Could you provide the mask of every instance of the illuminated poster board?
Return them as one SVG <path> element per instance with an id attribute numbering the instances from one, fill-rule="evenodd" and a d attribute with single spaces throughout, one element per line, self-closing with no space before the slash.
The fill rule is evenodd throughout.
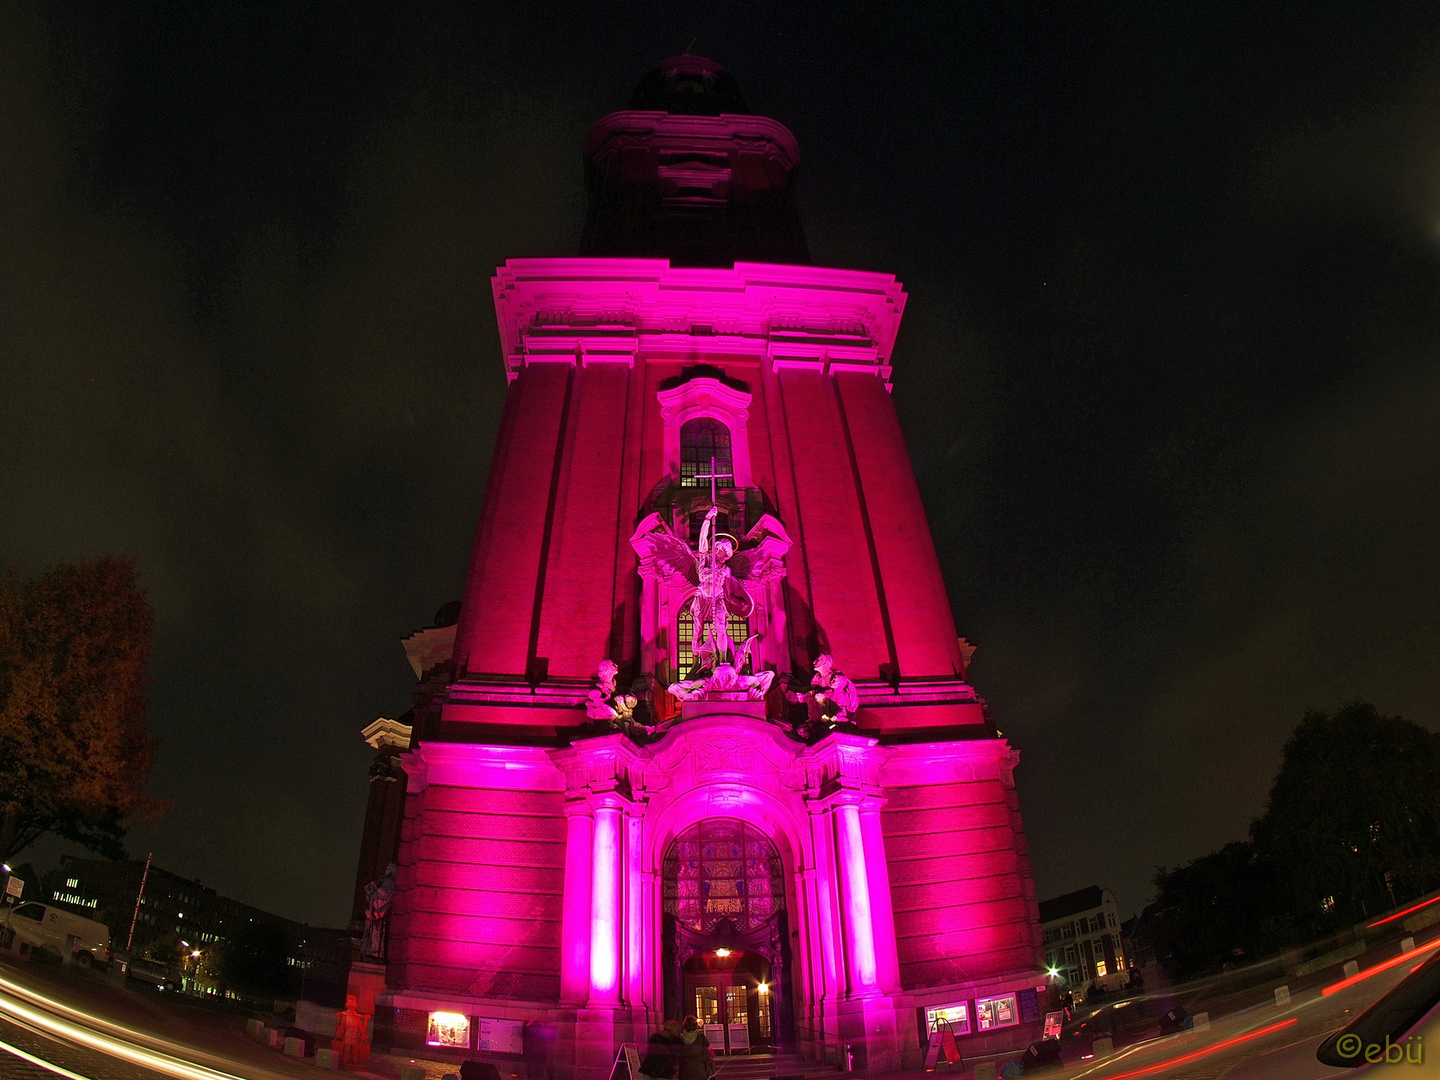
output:
<path id="1" fill-rule="evenodd" d="M 970 1034 L 970 1024 L 968 1003 L 956 1003 L 956 1004 L 926 1009 L 927 1030 L 931 1034 L 937 1033 L 941 1022 L 947 1023 L 951 1031 L 958 1036 Z"/>
<path id="2" fill-rule="evenodd" d="M 469 1017 L 462 1014 L 447 1012 L 429 1012 L 426 1042 L 430 1046 L 470 1050 L 470 1024 Z"/>
<path id="3" fill-rule="evenodd" d="M 1020 1023 L 1016 994 L 1008 994 L 995 997 L 977 999 L 975 1003 L 976 1018 L 979 1032 L 1015 1025 Z"/>
<path id="4" fill-rule="evenodd" d="M 1064 1011 L 1046 1012 L 1042 1040 L 1058 1040 L 1062 1034 Z"/>

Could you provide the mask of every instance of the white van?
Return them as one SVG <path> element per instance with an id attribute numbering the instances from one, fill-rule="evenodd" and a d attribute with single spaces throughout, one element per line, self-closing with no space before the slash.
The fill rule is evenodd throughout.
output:
<path id="1" fill-rule="evenodd" d="M 110 959 L 110 933 L 107 925 L 58 907 L 29 902 L 5 909 L 6 945 L 14 938 L 33 947 L 41 947 L 64 956 L 68 948 L 77 962 L 86 967 L 96 963 L 108 963 Z"/>

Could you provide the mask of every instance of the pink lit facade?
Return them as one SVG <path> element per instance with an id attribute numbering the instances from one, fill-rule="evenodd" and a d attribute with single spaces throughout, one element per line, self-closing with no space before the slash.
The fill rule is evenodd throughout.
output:
<path id="1" fill-rule="evenodd" d="M 407 780 L 385 990 L 376 1003 L 396 1045 L 420 1045 L 427 1014 L 440 1011 L 554 1031 L 554 1065 L 561 1075 L 599 1080 L 622 1042 L 643 1040 L 669 1016 L 699 1015 L 713 998 L 723 1047 L 768 1046 L 834 1062 L 848 1043 L 872 1072 L 919 1064 L 928 1009 L 965 1005 L 971 1046 L 1023 1046 L 1038 1035 L 1034 990 L 1044 985 L 1037 911 L 1012 773 L 1019 756 L 996 732 L 970 685 L 921 500 L 889 393 L 894 345 L 907 296 L 891 275 L 759 262 L 676 267 L 668 259 L 595 255 L 507 261 L 492 282 L 509 390 L 443 693 L 401 761 Z M 676 701 L 664 689 L 690 666 L 685 593 L 647 569 L 636 527 L 656 513 L 681 536 L 711 498 L 694 465 L 715 460 L 728 532 L 783 564 L 783 576 L 765 581 L 739 634 L 755 635 L 752 668 L 778 673 L 765 701 Z M 633 110 L 604 119 L 586 147 L 594 175 L 658 176 L 659 199 L 739 199 L 749 183 L 776 199 L 799 158 L 790 134 L 770 119 Z M 821 652 L 854 680 L 861 703 L 852 723 L 804 727 L 817 708 L 803 693 Z M 587 722 L 584 700 L 606 658 L 638 700 L 642 733 Z M 1011 997 L 1016 1019 L 982 1032 L 976 1004 Z"/>

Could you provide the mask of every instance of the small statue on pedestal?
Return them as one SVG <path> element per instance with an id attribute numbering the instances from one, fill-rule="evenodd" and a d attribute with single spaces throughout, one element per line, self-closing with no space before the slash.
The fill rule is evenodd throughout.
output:
<path id="1" fill-rule="evenodd" d="M 365 926 L 361 941 L 361 958 L 384 962 L 385 961 L 388 913 L 396 891 L 395 876 L 399 867 L 391 862 L 382 877 L 366 885 L 364 890 L 366 899 Z"/>
<path id="2" fill-rule="evenodd" d="M 808 698 L 813 700 L 814 708 L 809 719 L 795 726 L 795 734 L 806 741 L 812 741 L 842 725 L 853 726 L 859 705 L 858 693 L 853 680 L 834 667 L 833 656 L 821 653 L 814 662 L 814 672 L 808 687 L 797 687 L 787 692 L 787 699 L 798 704 Z"/>
<path id="3" fill-rule="evenodd" d="M 607 657 L 598 664 L 596 687 L 588 692 L 585 706 L 587 718 L 598 723 L 633 735 L 646 733 L 646 729 L 633 716 L 638 700 L 635 695 L 616 693 L 616 678 L 618 674 L 618 665 Z"/>
<path id="4" fill-rule="evenodd" d="M 821 710 L 822 717 L 826 718 L 832 726 L 844 723 L 854 723 L 854 713 L 859 709 L 858 691 L 852 680 L 842 672 L 834 668 L 833 657 L 822 652 L 815 660 L 811 691 Z"/>

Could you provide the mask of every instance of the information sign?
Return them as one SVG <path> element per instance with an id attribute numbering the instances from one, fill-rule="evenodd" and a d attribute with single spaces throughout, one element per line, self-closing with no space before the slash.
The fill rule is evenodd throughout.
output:
<path id="1" fill-rule="evenodd" d="M 1021 1023 L 1034 1023 L 1040 1019 L 1039 1001 L 1037 991 L 1032 988 L 1026 988 L 1019 991 L 1018 998 L 1020 1013 Z"/>
<path id="2" fill-rule="evenodd" d="M 523 1053 L 523 1022 L 518 1020 L 496 1019 L 479 1017 L 479 1036 L 476 1049 L 499 1053 L 519 1055 Z"/>
<path id="3" fill-rule="evenodd" d="M 728 1049 L 731 1054 L 749 1051 L 749 1029 L 748 1022 L 729 1023 L 728 1028 L 729 1045 Z"/>
<path id="4" fill-rule="evenodd" d="M 622 1043 L 617 1052 L 610 1076 L 610 1080 L 641 1080 L 640 1073 L 640 1058 L 637 1044 L 631 1043 Z"/>

